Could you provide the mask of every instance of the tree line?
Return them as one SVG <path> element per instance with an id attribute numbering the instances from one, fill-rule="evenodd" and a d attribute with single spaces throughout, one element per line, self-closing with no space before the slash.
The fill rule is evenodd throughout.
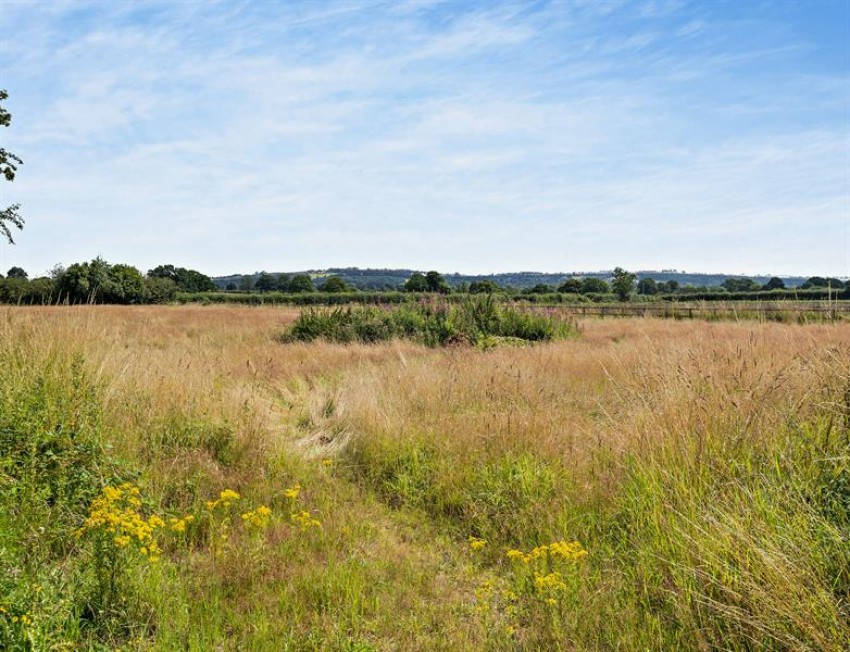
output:
<path id="1" fill-rule="evenodd" d="M 135 266 L 123 264 L 111 264 L 99 257 L 89 262 L 73 264 L 66 268 L 57 265 L 48 275 L 30 279 L 26 271 L 18 266 L 10 268 L 5 277 L 0 273 L 0 302 L 18 304 L 74 303 L 135 304 L 164 303 L 173 302 L 179 292 L 199 293 L 213 291 L 217 289 L 211 278 L 197 271 L 171 265 L 161 265 L 150 270 L 144 276 Z"/>
<path id="2" fill-rule="evenodd" d="M 5 277 L 0 273 L 0 302 L 18 304 L 75 303 L 144 304 L 167 303 L 193 296 L 209 296 L 222 290 L 210 277 L 198 271 L 169 264 L 160 265 L 144 273 L 132 265 L 111 264 L 99 257 L 91 261 L 53 269 L 48 275 L 30 279 L 26 271 L 19 267 L 11 267 Z M 635 274 L 618 267 L 607 280 L 593 276 L 569 278 L 558 285 L 538 284 L 522 290 L 500 285 L 488 278 L 451 287 L 443 274 L 433 270 L 426 273 L 414 272 L 393 292 L 444 294 L 501 294 L 512 297 L 544 300 L 547 295 L 573 295 L 582 300 L 606 301 L 615 300 L 626 301 L 633 298 L 672 297 L 710 299 L 751 297 L 759 293 L 787 290 L 782 279 L 775 277 L 762 284 L 748 278 L 729 278 L 719 286 L 703 287 L 688 285 L 681 286 L 675 281 L 657 281 L 648 277 L 640 278 Z M 314 277 L 308 274 L 262 274 L 242 276 L 240 282 L 230 281 L 224 289 L 230 295 L 295 295 L 304 297 L 312 292 L 317 295 L 310 303 L 322 302 L 321 295 L 355 295 L 363 292 L 336 275 Z M 829 290 L 843 296 L 850 292 L 850 281 L 814 276 L 794 290 L 812 292 Z"/>
<path id="3" fill-rule="evenodd" d="M 408 273 L 405 282 L 381 288 L 386 293 L 485 294 L 499 293 L 516 297 L 529 297 L 551 295 L 579 295 L 597 300 L 627 300 L 631 298 L 670 297 L 700 294 L 732 298 L 736 295 L 787 290 L 784 281 L 776 276 L 762 284 L 751 278 L 728 278 L 722 284 L 714 286 L 683 285 L 675 280 L 659 281 L 647 276 L 642 277 L 617 267 L 607 279 L 596 276 L 571 277 L 557 284 L 539 283 L 524 289 L 499 284 L 490 278 L 458 283 L 452 286 L 444 275 L 436 271 Z M 263 273 L 229 278 L 227 284 L 221 287 L 225 292 L 260 295 L 275 293 L 288 295 L 320 292 L 341 294 L 373 291 L 373 287 L 357 287 L 336 275 L 312 276 L 308 274 L 277 274 Z M 793 290 L 832 290 L 840 293 L 850 288 L 844 281 L 834 278 L 812 277 Z"/>

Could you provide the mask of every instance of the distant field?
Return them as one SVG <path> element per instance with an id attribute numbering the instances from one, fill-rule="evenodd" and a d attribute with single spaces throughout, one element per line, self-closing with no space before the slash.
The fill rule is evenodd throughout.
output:
<path id="1" fill-rule="evenodd" d="M 579 336 L 531 346 L 430 348 L 402 340 L 381 344 L 279 343 L 278 337 L 300 314 L 294 306 L 0 307 L 0 649 L 7 650 L 611 650 L 845 650 L 850 634 L 850 326 L 845 322 L 803 323 L 578 317 Z"/>

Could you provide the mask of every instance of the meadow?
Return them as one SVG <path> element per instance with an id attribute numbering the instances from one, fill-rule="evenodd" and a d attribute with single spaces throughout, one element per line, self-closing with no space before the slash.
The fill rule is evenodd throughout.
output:
<path id="1" fill-rule="evenodd" d="M 434 346 L 398 339 L 370 344 L 293 341 L 284 335 L 300 315 L 295 307 L 189 306 L 0 307 L 0 650 L 452 650 L 846 650 L 850 635 L 850 326 L 845 323 L 793 324 L 753 321 L 679 321 L 650 318 L 580 319 L 570 337 L 526 345 Z"/>

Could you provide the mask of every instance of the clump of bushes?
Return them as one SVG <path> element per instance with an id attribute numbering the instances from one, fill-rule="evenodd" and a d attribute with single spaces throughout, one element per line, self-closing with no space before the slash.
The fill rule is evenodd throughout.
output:
<path id="1" fill-rule="evenodd" d="M 322 339 L 333 342 L 346 343 L 354 342 L 373 343 L 399 338 L 411 339 L 429 346 L 443 346 L 453 344 L 491 345 L 500 338 L 530 342 L 546 341 L 570 336 L 577 333 L 575 323 L 564 316 L 518 309 L 498 303 L 490 296 L 480 298 L 472 297 L 458 304 L 442 302 L 425 302 L 413 305 L 402 305 L 396 308 L 352 307 L 329 309 L 310 309 L 303 311 L 291 327 L 277 338 L 284 343 Z"/>

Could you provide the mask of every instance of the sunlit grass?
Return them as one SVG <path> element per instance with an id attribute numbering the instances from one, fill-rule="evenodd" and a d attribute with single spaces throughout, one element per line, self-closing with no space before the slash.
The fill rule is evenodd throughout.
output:
<path id="1" fill-rule="evenodd" d="M 380 344 L 278 343 L 274 337 L 298 316 L 291 308 L 4 308 L 0 314 L 0 649 L 511 650 L 708 649 L 841 650 L 850 635 L 850 407 L 850 330 L 845 326 L 627 320 L 583 322 L 581 337 L 527 348 L 431 348 L 403 341 Z"/>

